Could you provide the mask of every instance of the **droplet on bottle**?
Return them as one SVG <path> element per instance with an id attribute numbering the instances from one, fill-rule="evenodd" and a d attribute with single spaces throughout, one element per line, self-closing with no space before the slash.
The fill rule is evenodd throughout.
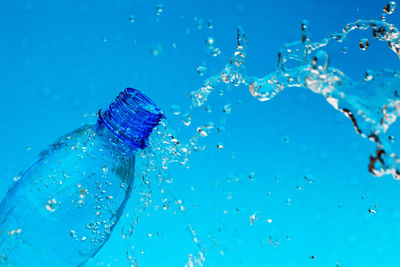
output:
<path id="1" fill-rule="evenodd" d="M 221 151 L 224 147 L 222 142 L 218 142 L 217 145 L 217 149 L 221 149 Z"/>
<path id="2" fill-rule="evenodd" d="M 395 11 L 396 7 L 396 3 L 393 1 L 389 1 L 391 2 L 387 3 L 385 7 L 383 8 L 384 12 L 388 13 L 386 14 L 391 14 Z"/>
<path id="3" fill-rule="evenodd" d="M 249 224 L 250 226 L 254 225 L 254 223 L 262 218 L 262 214 L 259 212 L 257 212 L 253 214 L 249 217 Z"/>
<path id="4" fill-rule="evenodd" d="M 232 105 L 230 104 L 226 104 L 223 109 L 223 112 L 229 114 L 231 113 L 232 109 Z"/>
<path id="5" fill-rule="evenodd" d="M 208 104 L 205 108 L 206 112 L 211 113 L 212 111 L 212 107 L 209 105 Z"/>
<path id="6" fill-rule="evenodd" d="M 157 16 L 162 15 L 160 14 L 164 11 L 165 7 L 163 4 L 157 4 L 155 8 L 156 8 L 157 14 Z"/>
<path id="7" fill-rule="evenodd" d="M 181 120 L 185 126 L 189 126 L 191 123 L 191 118 L 190 114 L 186 113 L 181 116 Z"/>
<path id="8" fill-rule="evenodd" d="M 131 15 L 128 17 L 129 21 L 129 22 L 134 23 L 136 20 L 136 15 Z"/>
<path id="9" fill-rule="evenodd" d="M 249 179 L 251 180 L 255 180 L 255 174 L 256 176 L 255 171 L 254 173 L 253 171 L 249 173 Z"/>
<path id="10" fill-rule="evenodd" d="M 59 206 L 59 204 L 55 199 L 51 199 L 49 200 L 48 200 L 45 206 L 48 211 L 53 212 L 57 210 Z"/>
<path id="11" fill-rule="evenodd" d="M 369 40 L 366 38 L 364 38 L 359 41 L 359 46 L 361 50 L 367 50 L 369 46 Z"/>
<path id="12" fill-rule="evenodd" d="M 180 106 L 176 105 L 173 105 L 170 107 L 170 111 L 173 113 L 171 114 L 178 115 L 181 113 L 181 109 Z"/>
<path id="13" fill-rule="evenodd" d="M 342 48 L 342 53 L 345 54 L 348 52 L 348 47 L 346 46 Z"/>
<path id="14" fill-rule="evenodd" d="M 395 136 L 390 136 L 388 137 L 389 141 L 390 141 L 394 143 L 396 140 L 395 141 Z"/>
<path id="15" fill-rule="evenodd" d="M 207 68 L 204 66 L 199 66 L 197 69 L 197 71 L 200 76 L 204 76 L 205 72 L 206 74 Z"/>

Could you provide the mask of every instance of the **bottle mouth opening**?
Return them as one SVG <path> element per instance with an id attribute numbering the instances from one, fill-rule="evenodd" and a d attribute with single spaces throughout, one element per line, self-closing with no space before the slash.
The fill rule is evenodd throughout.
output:
<path id="1" fill-rule="evenodd" d="M 154 102 L 149 98 L 141 92 L 139 90 L 131 88 L 126 88 L 124 93 L 129 97 L 122 99 L 124 100 L 128 100 L 133 102 L 140 106 L 142 109 L 150 113 L 157 114 L 162 114 L 162 112 Z"/>
<path id="2" fill-rule="evenodd" d="M 114 102 L 110 104 L 109 108 L 103 112 L 99 110 L 98 124 L 104 126 L 112 132 L 115 137 L 116 137 L 129 147 L 134 149 L 139 148 L 144 149 L 147 145 L 148 138 L 154 128 L 164 116 L 160 108 L 149 98 L 138 90 L 131 88 L 127 88 L 122 92 L 121 92 Z"/>

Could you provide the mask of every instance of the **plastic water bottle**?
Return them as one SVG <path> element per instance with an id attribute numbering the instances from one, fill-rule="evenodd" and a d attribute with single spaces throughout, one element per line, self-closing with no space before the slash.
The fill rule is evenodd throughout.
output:
<path id="1" fill-rule="evenodd" d="M 136 89 L 127 88 L 116 99 L 105 112 L 99 111 L 97 124 L 84 126 L 62 137 L 41 154 L 35 162 L 18 176 L 16 181 L 9 190 L 0 205 L 0 263 L 7 266 L 82 266 L 97 253 L 109 238 L 112 231 L 120 217 L 131 193 L 134 177 L 135 151 L 146 147 L 148 137 L 163 116 L 161 110 L 148 98 Z"/>

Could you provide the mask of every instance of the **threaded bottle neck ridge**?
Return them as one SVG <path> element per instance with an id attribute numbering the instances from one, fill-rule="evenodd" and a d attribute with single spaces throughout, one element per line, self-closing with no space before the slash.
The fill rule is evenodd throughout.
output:
<path id="1" fill-rule="evenodd" d="M 148 138 L 154 128 L 164 116 L 161 110 L 157 107 L 155 103 L 138 90 L 131 88 L 127 88 L 117 96 L 115 101 L 111 103 L 108 109 L 103 112 L 99 109 L 98 120 L 98 126 L 101 127 L 103 126 L 110 130 L 113 135 L 124 143 L 131 149 L 144 149 L 147 145 Z"/>

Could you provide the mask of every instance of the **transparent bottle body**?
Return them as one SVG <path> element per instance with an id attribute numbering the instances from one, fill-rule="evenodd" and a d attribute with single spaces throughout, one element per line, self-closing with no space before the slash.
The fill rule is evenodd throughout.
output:
<path id="1" fill-rule="evenodd" d="M 7 266 L 82 266 L 97 253 L 108 239 L 113 229 L 120 217 L 130 195 L 134 178 L 134 151 L 124 149 L 117 139 L 105 128 L 98 125 L 88 125 L 80 128 L 62 137 L 47 150 L 43 151 L 36 162 L 19 175 L 0 205 L 0 263 Z"/>

